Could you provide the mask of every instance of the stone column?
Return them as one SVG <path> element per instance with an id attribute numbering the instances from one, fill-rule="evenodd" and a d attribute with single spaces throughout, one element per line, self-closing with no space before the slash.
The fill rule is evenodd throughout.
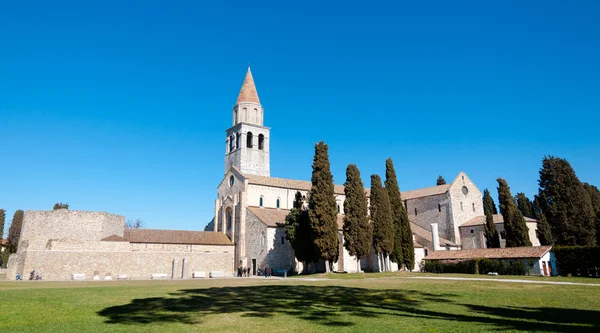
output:
<path id="1" fill-rule="evenodd" d="M 173 261 L 172 270 L 172 279 L 177 279 L 178 266 L 178 259 L 175 258 Z"/>
<path id="2" fill-rule="evenodd" d="M 182 278 L 184 279 L 188 279 L 188 260 L 185 256 L 183 259 L 182 270 Z"/>

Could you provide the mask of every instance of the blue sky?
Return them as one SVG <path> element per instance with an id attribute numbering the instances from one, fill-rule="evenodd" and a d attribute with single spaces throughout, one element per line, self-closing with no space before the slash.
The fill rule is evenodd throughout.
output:
<path id="1" fill-rule="evenodd" d="M 370 173 L 384 174 L 385 159 L 392 156 L 403 191 L 433 185 L 440 174 L 449 181 L 464 170 L 482 190 L 489 187 L 496 199 L 496 177 L 506 178 L 513 192 L 535 195 L 542 156 L 551 154 L 569 159 L 581 179 L 600 186 L 600 138 L 597 131 L 600 108 L 600 4 L 596 2 L 535 1 L 283 2 L 117 1 L 9 1 L 0 6 L 0 207 L 7 209 L 7 227 L 15 209 L 51 209 L 56 201 L 68 202 L 72 209 L 106 211 L 144 220 L 147 227 L 198 230 L 212 219 L 217 186 L 223 176 L 225 129 L 230 126 L 232 109 L 250 61 L 265 114 L 265 125 L 271 127 L 271 176 L 310 180 L 314 143 L 323 140 L 328 144 L 335 183 L 343 183 L 347 164 L 357 164 L 367 185 Z"/>

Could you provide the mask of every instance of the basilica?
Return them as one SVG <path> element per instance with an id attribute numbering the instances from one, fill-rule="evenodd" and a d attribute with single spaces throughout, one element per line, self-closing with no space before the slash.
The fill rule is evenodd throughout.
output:
<path id="1" fill-rule="evenodd" d="M 299 263 L 295 261 L 293 249 L 285 237 L 284 223 L 285 218 L 292 206 L 296 191 L 306 197 L 312 184 L 308 181 L 270 177 L 270 128 L 264 125 L 264 111 L 249 67 L 233 111 L 231 127 L 226 130 L 224 176 L 218 187 L 215 203 L 214 232 L 223 233 L 234 243 L 235 266 L 250 266 L 254 275 L 259 268 L 267 266 L 280 270 L 299 271 Z M 433 251 L 481 248 L 486 246 L 482 227 L 485 221 L 483 210 L 482 194 L 473 181 L 463 172 L 459 172 L 452 182 L 448 184 L 402 192 L 402 199 L 409 214 L 413 236 L 416 263 Z M 357 268 L 356 258 L 348 254 L 343 245 L 342 231 L 345 198 L 343 185 L 335 185 L 335 194 L 338 207 L 338 226 L 340 243 L 339 260 L 333 265 L 336 271 L 355 272 Z M 372 256 L 361 260 L 360 266 L 362 270 L 376 271 L 381 270 Z M 527 220 L 533 245 L 538 245 L 535 220 Z M 494 220 L 502 231 L 502 215 L 495 215 Z M 366 194 L 368 199 L 370 194 L 368 188 Z"/>

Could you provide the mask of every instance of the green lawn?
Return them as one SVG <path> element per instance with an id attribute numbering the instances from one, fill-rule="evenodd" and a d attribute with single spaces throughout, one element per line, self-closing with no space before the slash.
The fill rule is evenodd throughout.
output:
<path id="1" fill-rule="evenodd" d="M 509 283 L 488 281 L 448 281 L 411 279 L 406 277 L 424 275 L 389 274 L 347 274 L 341 279 L 334 278 L 311 281 L 296 278 L 282 279 L 228 279 L 184 281 L 44 282 L 0 282 L 0 332 L 312 332 L 585 332 L 600 332 L 600 286 L 581 286 Z"/>

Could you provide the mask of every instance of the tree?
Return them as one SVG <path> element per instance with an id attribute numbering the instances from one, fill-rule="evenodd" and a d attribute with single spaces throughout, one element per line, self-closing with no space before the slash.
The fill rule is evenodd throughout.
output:
<path id="1" fill-rule="evenodd" d="M 204 231 L 215 231 L 214 229 L 215 225 L 214 220 L 215 220 L 214 218 L 205 226 Z"/>
<path id="2" fill-rule="evenodd" d="M 500 207 L 500 211 L 503 217 L 504 223 L 504 229 L 506 236 L 506 247 L 511 247 L 532 246 L 528 233 L 528 229 L 523 216 L 516 204 L 516 200 L 512 195 L 506 180 L 498 177 L 497 181 L 499 185 L 498 190 Z"/>
<path id="3" fill-rule="evenodd" d="M 144 221 L 138 218 L 135 221 L 131 220 L 127 220 L 126 223 L 126 228 L 133 229 L 140 229 L 144 227 Z"/>
<path id="4" fill-rule="evenodd" d="M 524 217 L 535 218 L 535 216 L 533 204 L 529 198 L 523 193 L 519 192 L 516 197 L 517 206 L 518 208 L 521 212 Z"/>
<path id="5" fill-rule="evenodd" d="M 498 214 L 498 212 L 496 206 L 492 197 L 488 189 L 485 189 L 484 192 L 483 199 L 484 213 L 490 212 L 492 214 Z"/>
<path id="6" fill-rule="evenodd" d="M 553 241 L 551 228 L 547 221 L 547 220 L 540 207 L 540 201 L 537 195 L 534 198 L 534 202 L 533 206 L 537 222 L 537 227 L 536 234 L 541 245 L 553 245 Z"/>
<path id="7" fill-rule="evenodd" d="M 377 175 L 371 175 L 371 198 L 370 213 L 373 226 L 373 245 L 378 256 L 378 259 L 383 270 L 387 270 L 387 260 L 389 253 L 391 253 L 394 247 L 394 232 L 392 220 L 392 215 L 389 198 L 386 189 L 383 188 L 380 177 Z"/>
<path id="8" fill-rule="evenodd" d="M 575 172 L 567 160 L 550 156 L 543 159 L 540 171 L 539 188 L 538 194 L 540 207 L 548 222 L 551 227 L 553 240 L 556 245 L 567 245 L 594 246 L 596 243 L 595 216 L 590 197 L 584 186 L 579 180 Z"/>
<path id="9" fill-rule="evenodd" d="M 500 248 L 500 241 L 499 234 L 497 230 L 496 226 L 493 220 L 493 216 L 490 212 L 486 212 L 485 217 L 484 234 L 486 241 L 486 248 Z"/>
<path id="10" fill-rule="evenodd" d="M 2 240 L 3 239 L 3 235 L 5 223 L 5 209 L 0 209 L 0 240 Z M 0 245 L 1 247 L 1 243 Z"/>
<path id="11" fill-rule="evenodd" d="M 438 186 L 447 184 L 446 183 L 446 182 L 444 178 L 440 175 L 439 175 L 437 179 L 437 183 L 435 184 Z"/>
<path id="12" fill-rule="evenodd" d="M 60 202 L 61 203 L 56 203 L 53 208 L 53 210 L 64 209 L 69 209 L 69 205 L 68 203 L 64 203 Z"/>
<path id="13" fill-rule="evenodd" d="M 596 245 L 600 245 L 600 190 L 595 186 L 587 183 L 583 183 L 584 187 L 588 193 L 591 201 L 593 212 L 594 210 L 595 216 L 596 238 Z"/>
<path id="14" fill-rule="evenodd" d="M 392 252 L 391 259 L 398 264 L 400 269 L 403 265 L 411 271 L 414 266 L 414 246 L 412 238 L 412 232 L 407 212 L 401 198 L 401 194 L 397 180 L 396 174 L 392 159 L 389 157 L 386 161 L 386 177 L 385 186 L 388 192 L 391 207 L 394 230 L 394 249 Z"/>
<path id="15" fill-rule="evenodd" d="M 22 225 L 24 216 L 24 210 L 17 210 L 14 214 L 11 224 L 9 228 L 9 231 L 7 239 L 7 248 L 10 253 L 16 253 L 18 248 L 18 244 L 21 232 Z"/>
<path id="16" fill-rule="evenodd" d="M 319 251 L 320 257 L 325 261 L 326 271 L 329 274 L 332 263 L 338 260 L 339 243 L 337 227 L 337 206 L 335 198 L 333 178 L 330 169 L 330 164 L 328 156 L 328 146 L 322 141 L 315 145 L 315 153 L 313 163 L 313 169 L 311 181 L 312 184 L 309 199 L 309 209 L 308 213 L 310 221 L 311 230 L 314 237 L 314 243 Z"/>
<path id="17" fill-rule="evenodd" d="M 486 219 L 484 227 L 484 234 L 486 241 L 486 248 L 500 248 L 500 241 L 499 234 L 497 230 L 496 226 L 493 220 L 493 215 L 497 213 L 496 206 L 493 199 L 490 194 L 489 190 L 485 188 L 483 198 L 483 204 L 484 212 Z"/>
<path id="18" fill-rule="evenodd" d="M 346 198 L 344 202 L 344 222 L 343 226 L 344 246 L 350 255 L 356 256 L 357 260 L 357 272 L 361 272 L 360 265 L 360 259 L 368 255 L 371 248 L 372 232 L 368 217 L 368 207 L 363 183 L 361 179 L 360 173 L 356 165 L 350 163 L 346 170 L 346 181 L 344 184 L 344 192 Z"/>
<path id="19" fill-rule="evenodd" d="M 319 257 L 312 238 L 311 233 L 310 223 L 308 215 L 308 211 L 304 208 L 304 200 L 300 192 L 296 192 L 292 208 L 286 217 L 285 222 L 286 239 L 290 242 L 297 260 L 303 263 L 304 270 L 308 271 L 308 264 L 317 261 Z"/>

